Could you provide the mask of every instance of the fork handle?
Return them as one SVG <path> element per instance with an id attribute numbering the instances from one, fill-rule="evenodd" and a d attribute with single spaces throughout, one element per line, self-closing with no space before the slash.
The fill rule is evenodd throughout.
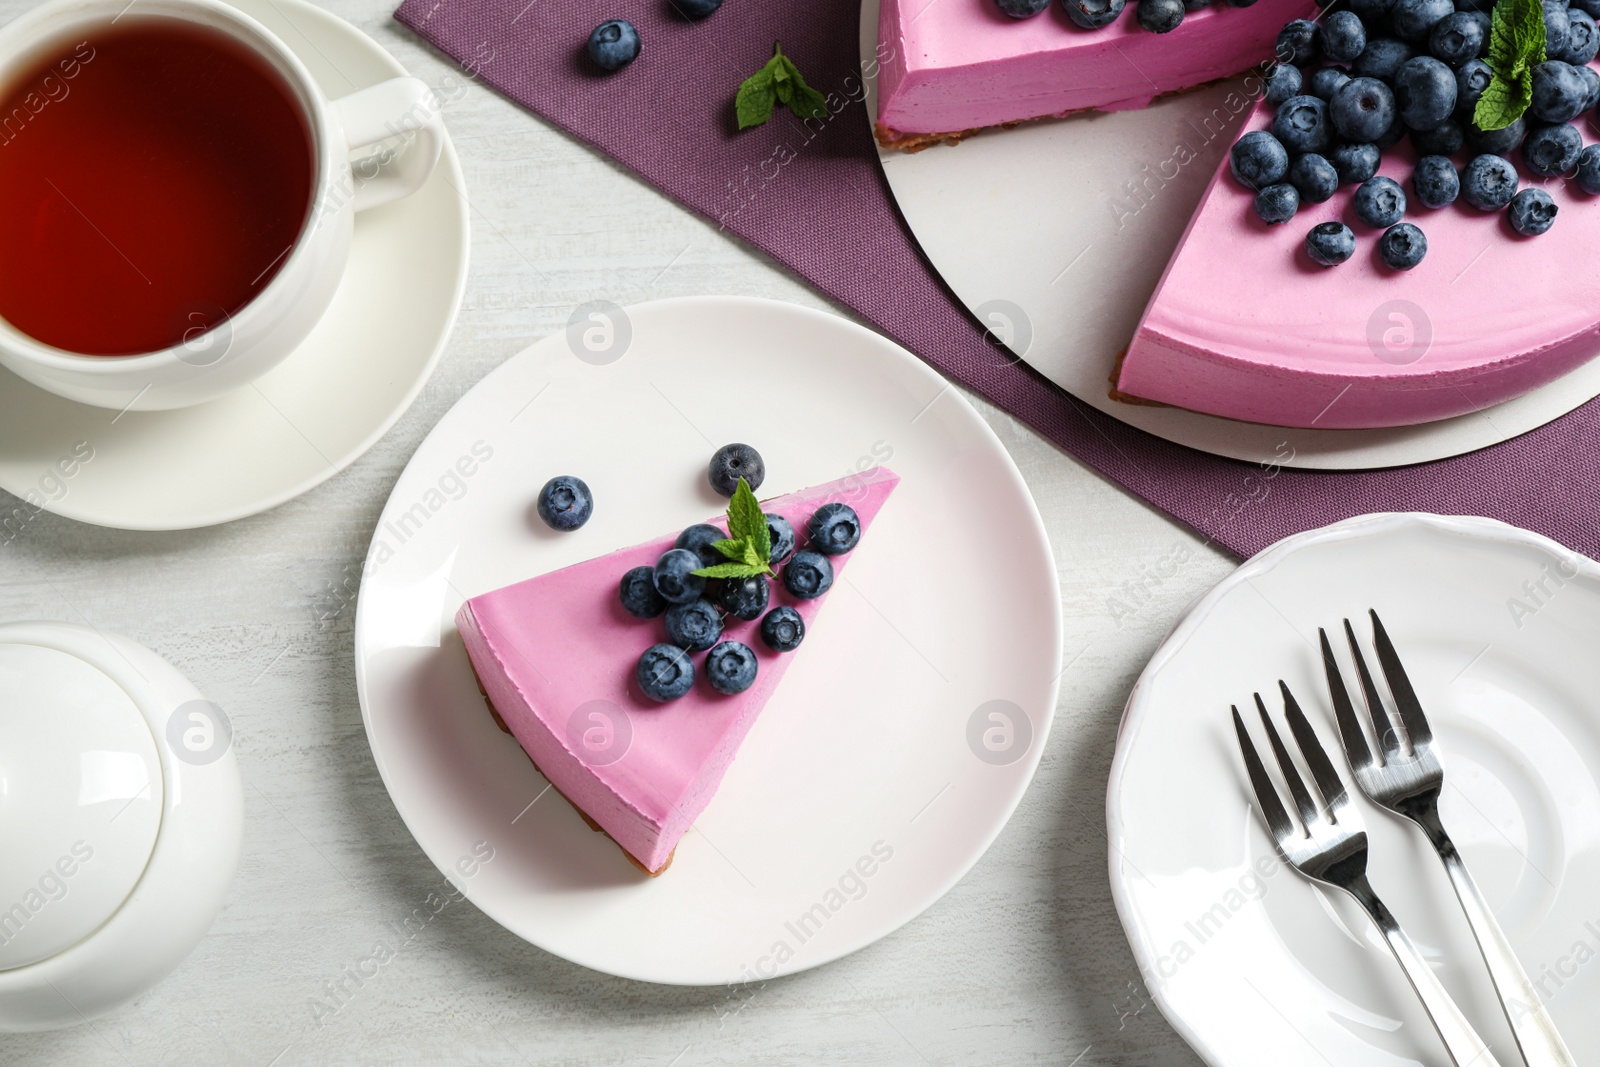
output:
<path id="1" fill-rule="evenodd" d="M 1436 809 L 1430 809 L 1417 819 L 1442 860 L 1479 947 L 1527 1067 L 1576 1067 L 1576 1062 L 1560 1036 L 1540 997 L 1517 958 L 1509 942 L 1440 821 Z"/>
<path id="2" fill-rule="evenodd" d="M 1363 875 L 1348 889 L 1378 926 L 1432 1021 L 1455 1067 L 1499 1067 L 1498 1062 L 1423 957 L 1373 890 Z"/>

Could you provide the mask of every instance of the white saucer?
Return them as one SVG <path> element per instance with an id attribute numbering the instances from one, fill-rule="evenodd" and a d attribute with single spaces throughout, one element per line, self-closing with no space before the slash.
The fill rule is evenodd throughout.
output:
<path id="1" fill-rule="evenodd" d="M 0 486 L 30 503 L 81 521 L 129 529 L 183 529 L 221 523 L 263 511 L 306 492 L 354 462 L 399 419 L 426 382 L 441 355 L 464 291 L 468 253 L 468 209 L 459 161 L 448 139 L 435 173 L 417 195 L 358 216 L 349 268 L 330 309 L 301 348 L 257 382 L 208 404 L 176 411 L 122 414 L 57 398 L 0 369 Z M 302 0 L 231 0 L 283 39 L 332 98 L 406 72 L 395 59 L 350 24 Z M 27 520 L 31 509 L 10 501 L 8 530 Z"/>
<path id="2" fill-rule="evenodd" d="M 1477 450 L 1537 428 L 1600 395 L 1600 359 L 1519 398 L 1478 413 L 1418 426 L 1371 430 L 1305 430 L 1249 424 L 1169 407 L 1126 404 L 1109 399 L 1109 378 L 1116 354 L 1126 348 L 1154 289 L 1247 109 L 1207 143 L 1202 134 L 1214 110 L 1229 118 L 1228 94 L 1247 97 L 1238 80 L 1165 98 L 1148 109 L 1033 123 L 912 154 L 879 150 L 884 173 L 901 212 L 925 254 L 958 298 L 1002 339 L 1017 338 L 1020 356 L 1068 392 L 1106 414 L 1167 440 L 1206 452 L 1257 462 L 1319 469 L 1361 469 L 1420 463 Z M 872 56 L 876 47 L 878 0 L 863 0 L 862 56 Z M 1181 167 L 1167 166 L 1182 142 L 1195 156 Z M 876 116 L 875 82 L 868 78 L 867 114 Z M 1294 460 L 1282 464 L 1284 443 L 1293 449 Z"/>
<path id="3" fill-rule="evenodd" d="M 1053 718 L 1061 656 L 1060 603 L 1052 552 L 1031 497 L 1003 446 L 968 403 L 920 361 L 888 340 L 835 316 L 769 300 L 711 297 L 647 303 L 544 339 L 496 368 L 441 420 L 402 473 L 377 527 L 361 589 L 355 635 L 358 689 L 373 755 L 399 812 L 425 851 L 477 906 L 516 935 L 594 970 L 666 984 L 717 984 L 757 980 L 826 963 L 886 935 L 940 898 L 979 858 L 1004 825 L 1031 779 Z M 706 520 L 727 505 L 704 481 L 713 449 L 737 439 L 757 446 L 767 462 L 763 496 L 823 483 L 883 463 L 902 476 L 712 800 L 660 878 L 646 879 L 547 784 L 486 710 L 452 619 L 463 598 Z M 578 533 L 554 534 L 532 516 L 538 486 L 560 472 L 583 476 L 595 494 L 595 515 Z"/>
<path id="4" fill-rule="evenodd" d="M 1579 1063 L 1600 1062 L 1600 802 L 1600 566 L 1538 535 L 1486 519 L 1384 514 L 1360 518 L 1286 539 L 1252 559 L 1196 604 L 1166 639 L 1134 687 L 1120 731 L 1107 800 L 1111 880 L 1117 907 L 1145 980 L 1164 1014 L 1208 1062 L 1219 1067 L 1281 1067 L 1285 1063 L 1379 1066 L 1446 1062 L 1444 1051 L 1397 965 L 1361 911 L 1342 893 L 1321 890 L 1281 864 L 1254 810 L 1229 715 L 1230 704 L 1248 713 L 1256 690 L 1282 722 L 1276 680 L 1285 679 L 1345 772 L 1315 642 L 1319 625 L 1336 631 L 1345 616 L 1366 637 L 1368 607 L 1382 615 L 1442 746 L 1446 769 L 1441 814 L 1523 963 Z M 1521 1062 L 1443 868 L 1418 830 L 1361 799 L 1350 785 L 1369 833 L 1371 881 L 1504 1064 Z"/>

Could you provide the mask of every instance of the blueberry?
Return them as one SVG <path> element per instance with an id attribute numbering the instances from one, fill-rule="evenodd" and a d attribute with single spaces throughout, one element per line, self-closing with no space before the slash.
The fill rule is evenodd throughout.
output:
<path id="1" fill-rule="evenodd" d="M 746 444 L 734 443 L 719 448 L 713 455 L 708 468 L 708 480 L 715 491 L 725 497 L 732 497 L 737 489 L 738 480 L 742 477 L 753 491 L 759 489 L 764 480 L 765 471 L 763 458 L 754 448 Z"/>
<path id="2" fill-rule="evenodd" d="M 1600 194 L 1600 144 L 1592 144 L 1583 149 L 1580 154 L 1577 166 L 1577 183 L 1584 192 L 1593 195 Z"/>
<path id="3" fill-rule="evenodd" d="M 1004 14 L 1017 19 L 1027 18 L 1040 14 L 1049 6 L 1049 0 L 997 0 L 998 9 Z"/>
<path id="4" fill-rule="evenodd" d="M 1594 18 L 1600 21 L 1600 0 L 1573 0 L 1569 7 L 1569 11 L 1574 10 L 1580 10 Z"/>
<path id="5" fill-rule="evenodd" d="M 634 61 L 640 53 L 641 48 L 640 39 L 636 29 L 630 22 L 623 20 L 609 20 L 597 26 L 588 39 L 587 48 L 589 57 L 602 71 L 613 72 L 619 70 Z"/>
<path id="6" fill-rule="evenodd" d="M 1329 60 L 1341 63 L 1352 62 L 1366 47 L 1366 29 L 1360 17 L 1352 11 L 1338 10 L 1327 15 L 1323 22 L 1319 40 L 1323 56 Z"/>
<path id="7" fill-rule="evenodd" d="M 1249 188 L 1256 189 L 1282 181 L 1287 173 L 1289 162 L 1287 151 L 1281 142 L 1268 131 L 1258 130 L 1244 134 L 1230 150 L 1230 170 L 1235 179 Z"/>
<path id="8" fill-rule="evenodd" d="M 1296 19 L 1286 24 L 1277 35 L 1274 55 L 1278 61 L 1304 67 L 1317 55 L 1319 30 L 1316 23 L 1303 19 Z"/>
<path id="9" fill-rule="evenodd" d="M 834 579 L 832 564 L 827 556 L 813 550 L 803 549 L 796 552 L 783 569 L 782 576 L 785 587 L 790 594 L 800 599 L 814 599 L 823 595 L 830 589 Z"/>
<path id="10" fill-rule="evenodd" d="M 1566 47 L 1556 58 L 1575 66 L 1581 66 L 1590 62 L 1600 53 L 1600 28 L 1593 17 L 1583 11 L 1574 9 L 1568 12 L 1570 29 Z"/>
<path id="11" fill-rule="evenodd" d="M 1338 222 L 1325 222 L 1314 227 L 1307 236 L 1305 246 L 1308 255 L 1315 262 L 1324 266 L 1338 265 L 1350 259 L 1355 250 L 1355 236 L 1348 226 Z"/>
<path id="12" fill-rule="evenodd" d="M 1304 95 L 1291 98 L 1278 108 L 1272 126 L 1272 133 L 1287 150 L 1297 153 L 1324 151 L 1333 141 L 1333 126 L 1329 119 L 1327 102 L 1313 96 Z"/>
<path id="13" fill-rule="evenodd" d="M 1481 154 L 1472 159 L 1461 172 L 1461 184 L 1462 198 L 1473 207 L 1486 211 L 1498 210 L 1506 206 L 1517 191 L 1519 180 L 1515 167 L 1501 155 Z"/>
<path id="14" fill-rule="evenodd" d="M 1369 39 L 1366 48 L 1352 63 L 1350 72 L 1353 77 L 1384 79 L 1392 78 L 1401 65 L 1414 54 L 1412 48 L 1404 42 L 1392 38 L 1381 37 Z"/>
<path id="15" fill-rule="evenodd" d="M 1355 77 L 1336 92 L 1329 106 L 1333 126 L 1346 141 L 1358 143 L 1375 142 L 1393 125 L 1398 115 L 1394 93 L 1386 83 L 1373 77 Z"/>
<path id="16" fill-rule="evenodd" d="M 705 661 L 705 668 L 709 683 L 718 692 L 727 695 L 734 695 L 749 689 L 756 680 L 758 669 L 755 653 L 745 644 L 735 641 L 725 641 L 712 648 Z"/>
<path id="17" fill-rule="evenodd" d="M 1459 11 L 1487 14 L 1491 12 L 1494 6 L 1495 0 L 1455 0 L 1455 7 Z"/>
<path id="18" fill-rule="evenodd" d="M 682 16 L 691 20 L 697 21 L 708 17 L 719 9 L 724 0 L 668 0 L 674 10 Z M 1034 0 L 1038 6 L 1038 10 L 1042 10 L 1048 4 L 1048 0 Z M 1007 0 L 1002 0 L 1002 7 L 1004 7 Z M 1016 0 L 1008 1 L 1015 4 Z"/>
<path id="19" fill-rule="evenodd" d="M 1323 67 L 1312 74 L 1307 92 L 1309 94 L 1330 102 L 1337 91 L 1351 80 L 1349 75 L 1340 67 Z"/>
<path id="20" fill-rule="evenodd" d="M 1380 150 L 1388 149 L 1403 140 L 1410 131 L 1396 110 L 1395 117 L 1387 129 L 1372 141 Z"/>
<path id="21" fill-rule="evenodd" d="M 1456 71 L 1457 89 L 1457 115 L 1465 122 L 1471 119 L 1478 100 L 1492 79 L 1492 70 L 1482 59 L 1474 59 L 1464 64 Z"/>
<path id="22" fill-rule="evenodd" d="M 1395 270 L 1410 270 L 1421 262 L 1427 251 L 1427 242 L 1423 231 L 1414 224 L 1402 222 L 1392 226 L 1379 238 L 1378 248 L 1380 257 L 1386 265 Z"/>
<path id="23" fill-rule="evenodd" d="M 1339 174 L 1333 163 L 1323 156 L 1315 153 L 1308 153 L 1297 158 L 1291 166 L 1289 174 L 1289 181 L 1297 192 L 1300 200 L 1309 203 L 1321 203 L 1332 197 L 1339 184 Z"/>
<path id="24" fill-rule="evenodd" d="M 648 566 L 640 566 L 631 569 L 624 574 L 620 584 L 620 599 L 623 606 L 630 614 L 640 618 L 653 618 L 660 615 L 667 607 L 666 601 L 659 595 L 654 585 L 654 569 Z"/>
<path id="25" fill-rule="evenodd" d="M 1585 101 L 1583 111 L 1590 110 L 1600 103 L 1600 73 L 1590 66 L 1586 65 L 1580 65 L 1576 68 L 1589 86 L 1589 94 Z"/>
<path id="26" fill-rule="evenodd" d="M 1381 229 L 1393 226 L 1403 218 L 1406 208 L 1406 198 L 1402 187 L 1390 177 L 1376 176 L 1363 183 L 1356 191 L 1353 200 L 1354 213 L 1366 225 Z"/>
<path id="27" fill-rule="evenodd" d="M 1429 38 L 1429 49 L 1432 55 L 1453 68 L 1459 68 L 1465 63 L 1480 56 L 1486 44 L 1486 34 L 1481 16 L 1467 12 L 1455 12 L 1439 22 L 1433 29 Z"/>
<path id="28" fill-rule="evenodd" d="M 1500 130 L 1484 131 L 1474 123 L 1469 123 L 1467 130 L 1468 145 L 1476 152 L 1496 155 L 1507 156 L 1519 146 L 1527 129 L 1523 118 L 1519 118 Z"/>
<path id="29" fill-rule="evenodd" d="M 1413 190 L 1419 202 L 1427 208 L 1436 209 L 1447 206 L 1456 200 L 1460 192 L 1460 181 L 1456 170 L 1450 159 L 1441 155 L 1426 155 L 1419 160 L 1412 177 Z"/>
<path id="30" fill-rule="evenodd" d="M 1210 6 L 1213 0 L 1184 0 L 1184 6 L 1187 11 L 1192 12 Z"/>
<path id="31" fill-rule="evenodd" d="M 670 604 L 688 603 L 699 597 L 705 586 L 705 579 L 692 573 L 703 566 L 699 556 L 691 550 L 674 548 L 663 554 L 655 566 L 653 573 L 653 581 L 658 594 Z"/>
<path id="32" fill-rule="evenodd" d="M 1186 11 L 1183 0 L 1137 0 L 1136 11 L 1136 18 L 1141 27 L 1148 31 L 1156 33 L 1166 33 L 1178 27 L 1183 21 Z"/>
<path id="33" fill-rule="evenodd" d="M 808 523 L 808 535 L 811 546 L 826 555 L 840 555 L 850 551 L 860 542 L 861 526 L 858 515 L 849 505 L 839 502 L 831 502 L 822 505 L 814 513 Z"/>
<path id="34" fill-rule="evenodd" d="M 1436 25 L 1455 11 L 1452 0 L 1397 0 L 1390 14 L 1390 24 L 1395 34 L 1403 40 L 1417 42 L 1426 40 Z"/>
<path id="35" fill-rule="evenodd" d="M 694 665 L 688 653 L 673 644 L 659 643 L 646 650 L 640 658 L 635 673 L 636 682 L 646 697 L 658 702 L 666 702 L 685 696 L 693 686 L 695 671 Z"/>
<path id="36" fill-rule="evenodd" d="M 1261 220 L 1270 224 L 1279 224 L 1289 221 L 1297 213 L 1300 202 L 1300 196 L 1295 186 L 1288 183 L 1279 183 L 1265 187 L 1258 191 L 1254 200 L 1254 209 Z"/>
<path id="37" fill-rule="evenodd" d="M 1455 109 L 1457 88 L 1454 73 L 1441 61 L 1430 56 L 1419 56 L 1407 61 L 1396 74 L 1393 89 L 1400 116 L 1409 129 L 1432 130 L 1448 119 Z"/>
<path id="38" fill-rule="evenodd" d="M 763 619 L 760 626 L 760 632 L 763 642 L 775 652 L 783 653 L 792 651 L 800 645 L 805 635 L 805 626 L 803 618 L 793 607 L 780 606 L 769 612 Z"/>
<path id="39" fill-rule="evenodd" d="M 715 543 L 727 539 L 727 535 L 720 529 L 710 524 L 697 524 L 684 530 L 675 541 L 675 548 L 688 550 L 694 552 L 703 566 L 709 567 L 727 561 L 721 552 L 711 546 Z"/>
<path id="40" fill-rule="evenodd" d="M 1570 172 L 1577 164 L 1579 155 L 1583 148 L 1582 136 L 1576 128 L 1566 123 L 1537 129 L 1528 134 L 1521 147 L 1523 159 L 1529 170 L 1542 177 L 1552 177 Z"/>
<path id="41" fill-rule="evenodd" d="M 665 629 L 670 642 L 689 651 L 703 651 L 717 642 L 723 630 L 723 620 L 720 611 L 708 600 L 698 599 L 687 603 L 676 604 L 669 608 L 665 615 Z"/>
<path id="42" fill-rule="evenodd" d="M 796 535 L 791 523 L 781 515 L 769 513 L 765 514 L 771 546 L 770 562 L 774 564 L 780 563 L 791 554 L 796 546 Z"/>
<path id="43" fill-rule="evenodd" d="M 1361 19 L 1369 32 L 1375 28 L 1386 24 L 1395 0 L 1350 0 L 1349 9 Z"/>
<path id="44" fill-rule="evenodd" d="M 537 513 L 544 522 L 553 529 L 565 532 L 576 530 L 585 524 L 593 513 L 593 498 L 589 488 L 583 480 L 572 476 L 558 476 L 549 480 L 542 488 L 537 499 Z"/>
<path id="45" fill-rule="evenodd" d="M 770 584 L 765 576 L 753 576 L 748 578 L 727 580 L 718 594 L 718 601 L 722 609 L 740 620 L 749 621 L 756 619 L 767 609 L 770 596 Z"/>
<path id="46" fill-rule="evenodd" d="M 1085 29 L 1097 29 L 1107 25 L 1116 19 L 1121 13 L 1127 0 L 1061 0 L 1069 18 L 1079 26 Z"/>
<path id="47" fill-rule="evenodd" d="M 1556 60 L 1548 60 L 1537 65 L 1533 70 L 1532 97 L 1529 112 L 1538 118 L 1551 123 L 1567 122 L 1579 115 L 1589 95 L 1589 83 L 1572 65 Z"/>
<path id="48" fill-rule="evenodd" d="M 1277 64 L 1266 79 L 1264 95 L 1268 104 L 1275 107 L 1290 98 L 1300 94 L 1303 81 L 1301 71 L 1292 65 Z"/>
<path id="49" fill-rule="evenodd" d="M 1340 184 L 1359 184 L 1374 176 L 1381 161 L 1381 153 L 1375 144 L 1367 143 L 1343 143 L 1332 149 L 1328 157 L 1338 173 Z"/>
<path id="50" fill-rule="evenodd" d="M 1547 0 L 1544 4 L 1544 17 L 1546 36 L 1546 55 L 1551 56 L 1560 55 L 1567 47 L 1570 31 L 1570 23 L 1567 6 L 1564 0 Z"/>
<path id="51" fill-rule="evenodd" d="M 1448 120 L 1433 129 L 1412 131 L 1411 137 L 1412 143 L 1419 155 L 1440 155 L 1451 156 L 1460 151 L 1464 145 L 1465 133 L 1460 124 L 1452 120 Z"/>
<path id="52" fill-rule="evenodd" d="M 1540 188 L 1527 188 L 1517 192 L 1510 202 L 1508 216 L 1511 226 L 1520 234 L 1527 236 L 1536 236 L 1544 233 L 1551 228 L 1559 209 L 1549 194 Z"/>

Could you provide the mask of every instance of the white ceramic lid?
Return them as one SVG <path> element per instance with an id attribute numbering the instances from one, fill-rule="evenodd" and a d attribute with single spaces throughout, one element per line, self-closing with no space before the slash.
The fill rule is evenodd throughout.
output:
<path id="1" fill-rule="evenodd" d="M 95 932 L 118 910 L 143 875 L 155 845 L 163 810 L 163 776 L 156 744 L 144 715 L 125 689 L 95 665 L 67 652 L 26 643 L 0 643 L 0 788 L 0 973 L 55 956 Z"/>

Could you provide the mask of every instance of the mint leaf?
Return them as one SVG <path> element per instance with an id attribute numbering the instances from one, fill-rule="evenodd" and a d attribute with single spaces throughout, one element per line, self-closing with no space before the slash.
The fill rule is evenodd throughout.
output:
<path id="1" fill-rule="evenodd" d="M 1541 0 L 1498 0 L 1493 9 L 1487 63 L 1491 70 L 1491 82 L 1475 106 L 1473 119 L 1481 130 L 1496 130 L 1505 128 L 1522 116 L 1531 102 L 1533 69 L 1546 58 L 1546 34 Z"/>
<path id="2" fill-rule="evenodd" d="M 735 102 L 740 130 L 762 124 L 770 119 L 775 103 L 781 103 L 802 119 L 827 117 L 829 111 L 825 97 L 807 84 L 797 68 L 789 58 L 782 53 L 780 44 L 775 43 L 773 56 L 761 69 L 741 84 Z"/>
<path id="3" fill-rule="evenodd" d="M 788 56 L 775 56 L 774 63 L 780 63 L 787 74 L 779 88 L 779 97 L 790 110 L 800 118 L 819 118 L 826 117 L 828 110 L 825 97 L 810 87 Z"/>
<path id="4" fill-rule="evenodd" d="M 727 510 L 730 538 L 711 543 L 728 561 L 694 571 L 695 575 L 714 578 L 747 577 L 771 574 L 771 541 L 765 515 L 754 493 L 744 479 L 740 478 Z"/>
<path id="5" fill-rule="evenodd" d="M 745 559 L 745 551 L 746 541 L 742 539 L 727 539 L 711 543 L 712 547 L 717 550 L 728 559 L 737 561 Z"/>
<path id="6" fill-rule="evenodd" d="M 707 578 L 719 578 L 723 579 L 752 577 L 770 573 L 770 569 L 764 565 L 754 566 L 739 562 L 727 562 L 718 564 L 693 571 L 694 575 Z"/>
<path id="7" fill-rule="evenodd" d="M 756 497 L 746 481 L 741 476 L 727 510 L 730 538 L 753 541 L 759 536 L 765 534 L 765 516 Z"/>
<path id="8" fill-rule="evenodd" d="M 1500 130 L 1510 125 L 1520 117 L 1531 102 L 1531 78 L 1518 83 L 1509 82 L 1496 75 L 1484 92 L 1475 106 L 1474 121 L 1479 128 L 1485 131 Z"/>
<path id="9" fill-rule="evenodd" d="M 776 100 L 776 92 L 773 74 L 769 68 L 765 67 L 744 81 L 739 88 L 735 103 L 739 128 L 743 129 L 762 124 L 769 120 Z"/>

